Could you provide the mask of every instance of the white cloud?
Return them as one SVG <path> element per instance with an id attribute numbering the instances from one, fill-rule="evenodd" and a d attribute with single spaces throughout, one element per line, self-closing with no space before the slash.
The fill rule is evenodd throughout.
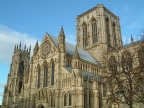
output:
<path id="1" fill-rule="evenodd" d="M 15 44 L 19 44 L 20 42 L 21 41 L 24 47 L 25 43 L 28 46 L 32 45 L 30 46 L 32 46 L 32 50 L 36 42 L 36 40 L 33 36 L 26 33 L 23 33 L 13 30 L 10 28 L 6 26 L 2 25 L 0 25 L 0 62 L 3 63 L 9 63 L 11 62 L 11 58 L 13 53 Z"/>

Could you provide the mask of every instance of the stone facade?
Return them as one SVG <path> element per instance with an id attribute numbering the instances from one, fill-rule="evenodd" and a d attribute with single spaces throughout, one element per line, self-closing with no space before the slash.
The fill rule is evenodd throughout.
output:
<path id="1" fill-rule="evenodd" d="M 134 43 L 128 46 L 123 46 L 122 41 L 120 26 L 119 18 L 120 17 L 116 16 L 102 5 L 97 5 L 97 6 L 78 16 L 77 17 L 77 46 L 74 46 L 66 42 L 65 41 L 65 36 L 63 28 L 61 28 L 58 38 L 57 38 L 46 33 L 43 40 L 40 46 L 37 42 L 33 50 L 33 55 L 30 61 L 30 53 L 31 47 L 29 48 L 24 47 L 24 49 L 21 48 L 21 44 L 15 46 L 14 53 L 12 58 L 12 62 L 8 76 L 7 84 L 5 87 L 3 99 L 2 108 L 108 108 L 108 104 L 106 104 L 109 89 L 106 83 L 102 78 L 108 74 L 105 72 L 104 67 L 106 64 L 106 60 L 118 53 L 122 55 L 124 51 L 129 51 L 134 54 L 135 49 L 140 49 L 140 45 L 144 45 L 144 44 L 140 42 Z"/>

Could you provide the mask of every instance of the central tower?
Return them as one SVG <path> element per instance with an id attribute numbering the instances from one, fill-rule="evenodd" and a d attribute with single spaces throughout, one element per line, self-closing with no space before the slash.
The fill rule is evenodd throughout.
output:
<path id="1" fill-rule="evenodd" d="M 114 49 L 122 46 L 121 30 L 120 29 L 119 17 L 114 15 L 114 14 L 107 9 L 101 4 L 98 4 L 97 6 L 89 10 L 82 14 L 77 16 L 77 46 L 90 52 L 97 58 L 96 56 L 98 56 Z"/>

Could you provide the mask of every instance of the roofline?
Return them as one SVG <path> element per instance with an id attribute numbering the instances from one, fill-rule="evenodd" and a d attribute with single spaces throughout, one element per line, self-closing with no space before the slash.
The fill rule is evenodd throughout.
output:
<path id="1" fill-rule="evenodd" d="M 77 15 L 77 18 L 79 18 L 88 13 L 94 10 L 95 9 L 97 9 L 97 7 L 103 7 L 105 11 L 106 11 L 114 17 L 118 19 L 119 21 L 119 16 L 117 16 L 105 7 L 104 8 L 104 4 L 97 4 L 96 6 L 90 9 L 83 13 L 79 15 Z"/>

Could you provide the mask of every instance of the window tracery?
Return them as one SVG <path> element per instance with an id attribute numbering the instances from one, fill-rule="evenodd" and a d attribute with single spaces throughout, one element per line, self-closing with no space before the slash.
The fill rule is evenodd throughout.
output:
<path id="1" fill-rule="evenodd" d="M 88 37 L 87 30 L 87 26 L 84 22 L 83 27 L 83 45 L 84 47 L 88 46 Z"/>
<path id="2" fill-rule="evenodd" d="M 98 38 L 97 27 L 97 23 L 95 19 L 92 19 L 92 25 L 91 23 L 92 29 L 92 37 L 93 43 L 97 43 L 98 42 Z"/>
<path id="3" fill-rule="evenodd" d="M 47 87 L 48 85 L 48 66 L 46 64 L 44 67 L 44 87 Z"/>

